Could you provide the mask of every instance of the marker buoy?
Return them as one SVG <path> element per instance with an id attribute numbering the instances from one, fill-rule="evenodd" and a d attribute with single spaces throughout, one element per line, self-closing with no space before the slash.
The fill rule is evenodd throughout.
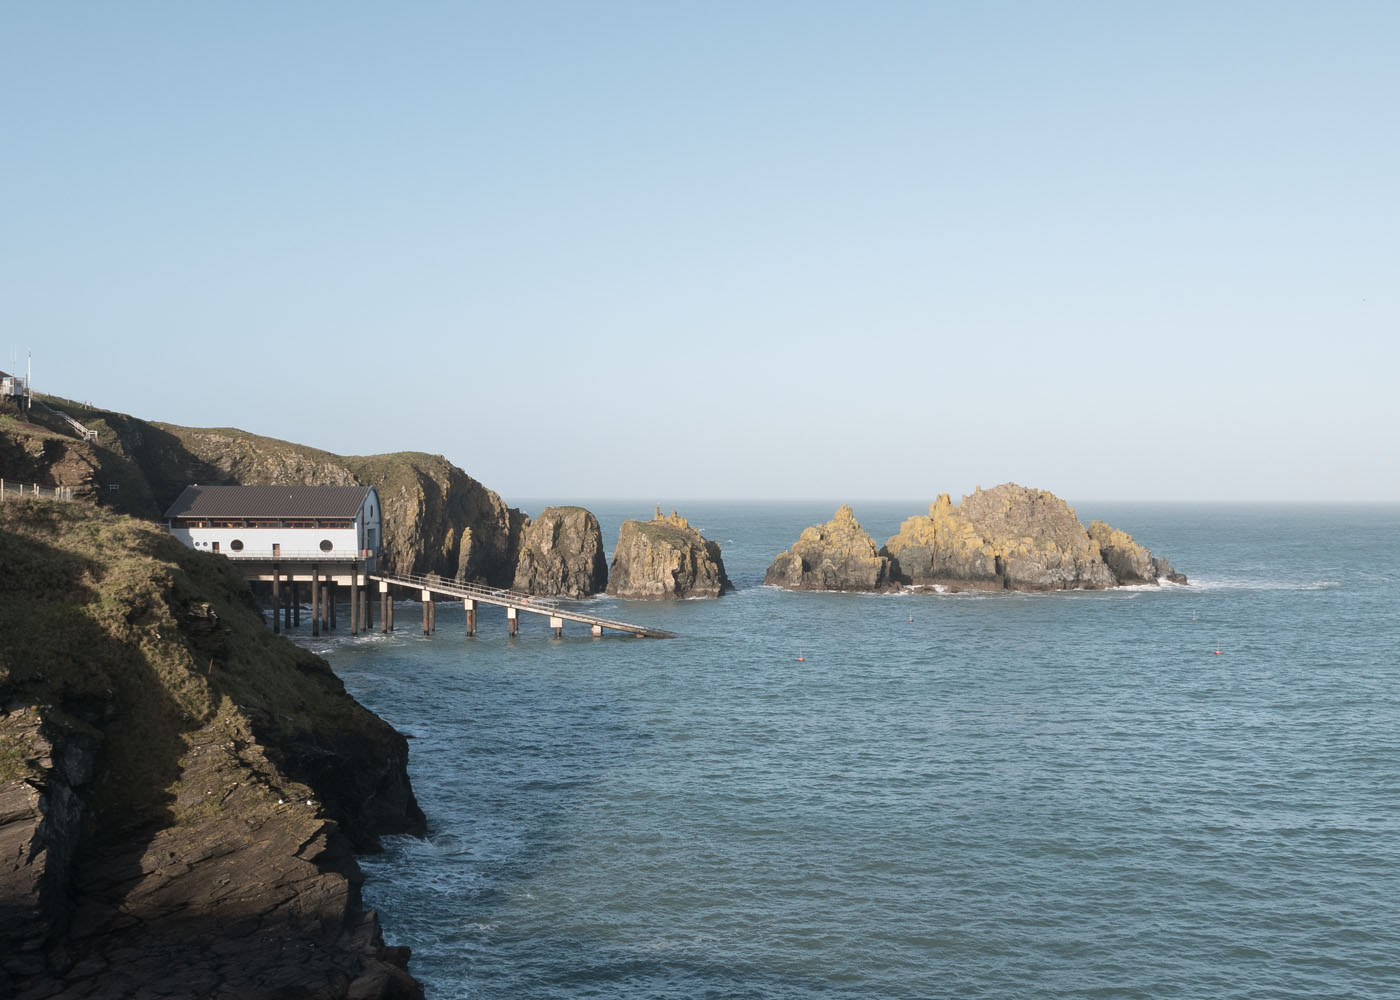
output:
<path id="1" fill-rule="evenodd" d="M 798 662 L 805 662 L 805 656 L 800 655 L 796 658 Z"/>
<path id="2" fill-rule="evenodd" d="M 1222 655 L 1222 651 L 1219 649 L 1217 649 L 1213 651 L 1215 656 L 1216 655 Z"/>

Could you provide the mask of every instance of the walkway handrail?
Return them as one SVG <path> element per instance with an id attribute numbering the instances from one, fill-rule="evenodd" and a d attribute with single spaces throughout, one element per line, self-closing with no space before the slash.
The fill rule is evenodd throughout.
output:
<path id="1" fill-rule="evenodd" d="M 508 589 L 490 587 L 467 582 L 413 574 L 371 573 L 368 578 L 391 584 L 428 590 L 460 598 L 480 600 L 487 603 L 613 629 L 651 638 L 676 638 L 676 634 L 660 629 L 588 615 L 565 607 L 555 600 Z"/>

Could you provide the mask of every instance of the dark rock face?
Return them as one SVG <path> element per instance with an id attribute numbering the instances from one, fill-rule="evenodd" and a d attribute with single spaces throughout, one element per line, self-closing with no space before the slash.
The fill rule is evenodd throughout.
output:
<path id="1" fill-rule="evenodd" d="M 385 948 L 374 914 L 362 908 L 354 850 L 373 849 L 383 833 L 423 833 L 424 821 L 407 779 L 407 741 L 352 700 L 324 661 L 271 634 L 261 622 L 245 585 L 224 560 L 185 549 L 155 526 L 98 512 L 83 504 L 5 501 L 0 507 L 0 562 L 15 571 L 0 575 L 0 996 L 125 997 L 138 995 L 350 998 L 422 997 L 407 969 L 408 949 Z"/>
<path id="2" fill-rule="evenodd" d="M 1123 533 L 1102 525 L 1096 536 L 1084 528 L 1069 505 L 1052 494 L 1007 483 L 986 491 L 979 489 L 955 507 L 946 493 L 939 496 L 926 515 L 907 519 L 881 551 L 896 561 L 898 577 L 904 583 L 920 586 L 1018 590 L 1099 589 L 1129 583 L 1156 582 L 1158 575 L 1152 555 Z"/>
<path id="3" fill-rule="evenodd" d="M 843 504 L 827 524 L 806 528 L 791 549 L 777 556 L 765 574 L 764 584 L 797 590 L 875 591 L 898 586 L 892 577 L 890 559 L 878 553 L 873 538 L 857 523 L 852 508 Z"/>
<path id="4" fill-rule="evenodd" d="M 602 592 L 607 584 L 608 570 L 599 523 L 592 513 L 580 507 L 549 507 L 527 525 L 523 533 L 513 586 L 515 590 L 537 595 L 583 597 Z"/>
<path id="5" fill-rule="evenodd" d="M 1176 573 L 1168 560 L 1153 557 L 1150 550 L 1136 542 L 1131 536 L 1100 521 L 1092 521 L 1088 528 L 1089 535 L 1099 546 L 1105 562 L 1120 585 L 1143 584 L 1157 584 L 1161 578 L 1180 585 L 1188 583 L 1184 574 Z"/>
<path id="6" fill-rule="evenodd" d="M 622 524 L 610 569 L 607 594 L 635 599 L 671 599 L 693 597 L 716 597 L 733 588 L 725 573 L 719 544 L 702 538 L 699 532 L 673 511 L 671 515 L 662 518 L 658 510 L 656 518 L 646 522 L 630 520 Z"/>

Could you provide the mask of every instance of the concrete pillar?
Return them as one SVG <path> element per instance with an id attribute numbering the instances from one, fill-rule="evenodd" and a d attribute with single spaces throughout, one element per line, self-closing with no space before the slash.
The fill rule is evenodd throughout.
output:
<path id="1" fill-rule="evenodd" d="M 274 634 L 279 634 L 281 630 L 281 618 L 282 614 L 280 580 L 280 567 L 274 563 L 273 568 L 272 591 L 272 621 Z"/>
<path id="2" fill-rule="evenodd" d="M 554 638 L 562 638 L 563 619 L 555 616 L 550 616 L 550 626 L 553 630 Z"/>
<path id="3" fill-rule="evenodd" d="M 373 630 L 373 625 L 371 612 L 372 608 L 372 602 L 369 596 L 369 582 L 366 578 L 365 585 L 361 590 L 360 595 L 361 604 L 360 606 L 361 628 L 362 632 L 369 632 Z"/>
<path id="4" fill-rule="evenodd" d="M 301 596 L 300 583 L 293 582 L 292 588 L 293 622 L 294 626 L 299 627 L 301 622 Z"/>
<path id="5" fill-rule="evenodd" d="M 507 615 L 509 636 L 514 637 L 518 635 L 518 609 L 510 605 L 507 609 Z"/>
<path id="6" fill-rule="evenodd" d="M 388 633 L 390 626 L 389 597 L 388 593 L 389 589 L 389 584 L 384 581 L 379 581 L 379 587 L 381 610 L 381 633 Z"/>
<path id="7" fill-rule="evenodd" d="M 319 582 L 319 570 L 318 566 L 313 566 L 312 571 L 310 588 L 311 596 L 310 603 L 312 636 L 317 638 L 320 634 L 320 616 L 318 612 L 319 602 L 321 598 Z"/>
<path id="8" fill-rule="evenodd" d="M 360 592 L 358 582 L 358 568 L 352 565 L 351 569 L 350 588 L 349 622 L 350 634 L 356 637 L 360 628 L 360 608 L 359 604 Z"/>
<path id="9" fill-rule="evenodd" d="M 288 586 L 284 595 L 282 612 L 284 629 L 290 630 L 291 626 L 291 621 L 293 600 L 295 592 L 295 585 L 292 579 L 292 575 L 289 571 L 288 578 Z"/>
<path id="10" fill-rule="evenodd" d="M 464 599 L 463 603 L 466 614 L 466 633 L 468 637 L 472 637 L 476 635 L 476 602 L 472 599 Z"/>
<path id="11" fill-rule="evenodd" d="M 326 605 L 327 623 L 330 630 L 337 630 L 337 592 L 338 586 L 334 579 L 328 577 L 326 584 Z"/>
<path id="12" fill-rule="evenodd" d="M 421 591 L 423 619 L 423 633 L 426 637 L 431 634 L 430 618 L 431 610 L 431 592 L 425 589 Z"/>
<path id="13" fill-rule="evenodd" d="M 436 630 L 436 604 L 435 600 L 430 599 L 429 604 L 429 622 L 430 634 L 434 634 Z"/>
<path id="14" fill-rule="evenodd" d="M 603 627 L 597 624 L 591 625 L 591 634 L 594 638 L 603 636 Z"/>

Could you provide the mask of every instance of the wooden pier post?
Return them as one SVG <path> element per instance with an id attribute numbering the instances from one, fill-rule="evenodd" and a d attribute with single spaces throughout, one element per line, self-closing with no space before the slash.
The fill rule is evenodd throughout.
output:
<path id="1" fill-rule="evenodd" d="M 350 587 L 349 620 L 350 633 L 352 637 L 358 635 L 360 627 L 360 609 L 359 605 L 360 591 L 358 583 L 358 568 L 352 564 L 351 568 Z"/>
<path id="2" fill-rule="evenodd" d="M 274 562 L 273 566 L 272 593 L 272 621 L 274 634 L 280 634 L 282 609 L 281 605 L 280 566 Z"/>
<path id="3" fill-rule="evenodd" d="M 421 591 L 423 622 L 423 633 L 426 637 L 431 634 L 430 627 L 431 601 L 431 592 L 425 589 Z"/>
<path id="4" fill-rule="evenodd" d="M 429 604 L 429 624 L 430 634 L 435 634 L 436 628 L 436 601 L 430 597 Z"/>
<path id="5" fill-rule="evenodd" d="M 328 576 L 326 583 L 326 605 L 327 623 L 329 630 L 337 630 L 337 623 L 336 605 L 337 599 L 336 593 L 337 585 L 333 577 Z"/>
<path id="6" fill-rule="evenodd" d="M 312 636 L 317 638 L 320 634 L 320 616 L 318 612 L 318 603 L 321 598 L 319 582 L 319 567 L 313 565 L 312 569 L 310 589 L 310 603 Z"/>
<path id="7" fill-rule="evenodd" d="M 291 620 L 293 599 L 295 591 L 295 584 L 293 581 L 293 573 L 289 572 L 288 577 L 288 585 L 287 589 L 284 593 L 282 612 L 284 630 L 290 630 L 291 626 Z"/>
<path id="8" fill-rule="evenodd" d="M 464 599 L 463 603 L 466 614 L 466 633 L 468 637 L 474 637 L 476 634 L 476 602 L 471 599 Z"/>
<path id="9" fill-rule="evenodd" d="M 366 632 L 373 631 L 372 610 L 372 602 L 369 596 L 369 580 L 366 576 L 365 585 L 361 590 L 360 596 L 361 602 L 360 608 L 361 622 L 361 631 Z"/>
<path id="10" fill-rule="evenodd" d="M 550 626 L 553 630 L 554 639 L 562 638 L 563 624 L 563 619 L 555 616 L 550 616 Z"/>
<path id="11" fill-rule="evenodd" d="M 389 590 L 389 584 L 385 581 L 380 580 L 379 585 L 381 612 L 381 633 L 387 634 L 390 628 L 390 604 L 388 592 Z"/>
<path id="12" fill-rule="evenodd" d="M 516 607 L 512 606 L 507 606 L 508 633 L 510 637 L 514 637 L 518 636 L 518 611 Z"/>
<path id="13" fill-rule="evenodd" d="M 293 592 L 292 597 L 293 621 L 294 626 L 299 628 L 301 623 L 301 587 L 300 583 L 294 581 L 292 587 Z"/>

